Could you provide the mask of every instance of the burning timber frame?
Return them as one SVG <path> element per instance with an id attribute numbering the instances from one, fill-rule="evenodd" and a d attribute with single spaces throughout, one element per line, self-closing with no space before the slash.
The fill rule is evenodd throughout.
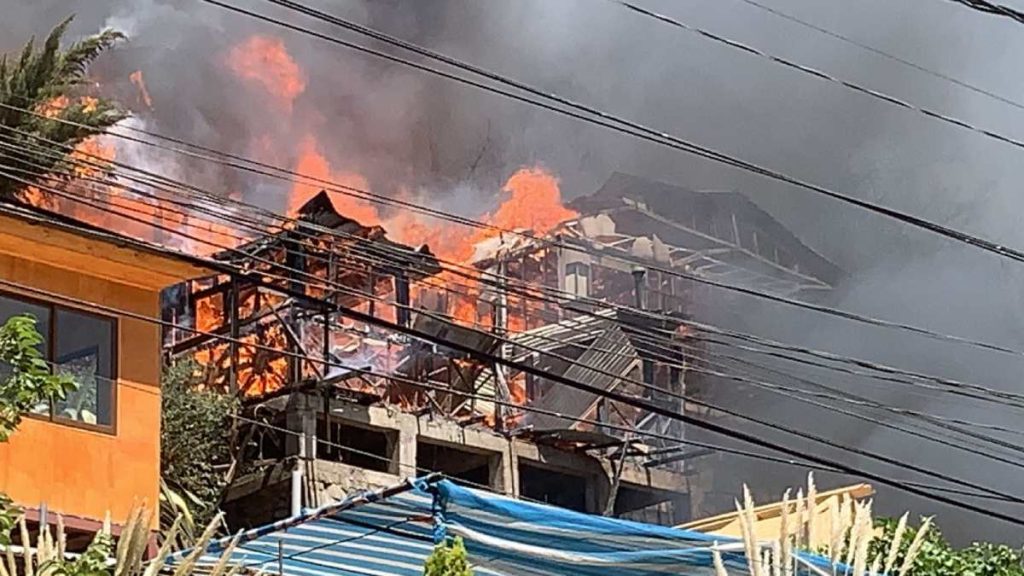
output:
<path id="1" fill-rule="evenodd" d="M 379 316 L 409 327 L 411 323 L 410 283 L 441 271 L 437 261 L 427 248 L 418 250 L 389 241 L 381 227 L 366 227 L 337 213 L 324 191 L 301 207 L 296 225 L 218 255 L 214 258 L 244 270 L 246 275 L 227 274 L 208 277 L 177 287 L 166 296 L 165 318 L 193 325 L 200 333 L 186 335 L 179 331 L 170 331 L 165 348 L 172 358 L 187 354 L 200 359 L 207 387 L 256 397 L 293 387 L 309 381 L 337 381 L 344 379 L 361 382 L 355 389 L 381 396 L 381 385 L 365 374 L 343 374 L 328 366 L 344 363 L 373 365 L 378 356 L 390 361 L 389 348 L 405 343 L 372 327 L 346 318 L 337 308 L 358 309 L 373 317 Z M 217 337 L 230 336 L 232 342 L 224 343 Z"/>
<path id="2" fill-rule="evenodd" d="M 339 495 L 337 491 L 393 483 L 396 476 L 423 469 L 439 470 L 459 479 L 592 512 L 657 514 L 659 520 L 680 520 L 702 497 L 687 476 L 694 471 L 682 463 L 707 453 L 645 439 L 647 433 L 683 440 L 682 425 L 588 393 L 550 384 L 537 369 L 608 390 L 624 391 L 677 412 L 690 411 L 681 396 L 701 394 L 700 386 L 687 381 L 687 364 L 693 345 L 685 327 L 699 284 L 686 276 L 697 276 L 784 295 L 819 293 L 834 285 L 841 273 L 741 195 L 690 191 L 616 174 L 601 190 L 572 204 L 582 216 L 559 225 L 547 238 L 497 237 L 477 244 L 474 265 L 499 280 L 483 282 L 475 306 L 476 324 L 489 330 L 467 328 L 445 319 L 450 302 L 424 285 L 442 269 L 429 250 L 392 243 L 380 227 L 367 227 L 338 213 L 323 192 L 301 207 L 296 224 L 216 257 L 244 273 L 214 276 L 179 287 L 165 295 L 165 319 L 192 325 L 202 334 L 167 333 L 167 355 L 201 359 L 207 387 L 244 394 L 246 410 L 271 428 L 247 427 L 240 457 L 254 471 L 243 475 L 229 490 L 228 507 L 247 521 L 270 520 L 282 513 L 280 488 L 297 474 L 303 481 L 300 500 L 310 505 Z M 553 289 L 554 296 L 534 299 L 511 287 L 505 278 Z M 654 331 L 675 336 L 655 344 L 646 335 Z M 594 299 L 641 311 L 594 306 Z M 535 368 L 512 371 L 503 362 Z M 519 409 L 514 404 L 527 405 L 549 415 Z M 248 514 L 266 504 L 265 517 Z M 229 344 L 214 341 L 218 335 L 232 336 Z"/>

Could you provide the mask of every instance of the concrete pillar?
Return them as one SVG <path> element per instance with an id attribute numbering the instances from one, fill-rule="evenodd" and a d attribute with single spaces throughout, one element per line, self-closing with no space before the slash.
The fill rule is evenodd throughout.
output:
<path id="1" fill-rule="evenodd" d="M 315 424 L 323 407 L 320 397 L 306 394 L 293 394 L 289 401 L 289 405 L 286 412 L 286 428 L 293 433 L 289 433 L 285 439 L 286 454 L 290 456 L 297 456 L 300 450 L 299 441 L 299 435 L 303 432 L 311 433 L 311 439 L 315 445 Z M 306 447 L 308 454 L 315 459 L 315 447 L 311 451 L 308 443 Z"/>
<path id="2" fill-rule="evenodd" d="M 418 422 L 415 416 L 404 414 L 398 414 L 396 419 L 397 427 L 397 449 L 393 451 L 394 457 L 389 470 L 393 474 L 403 477 L 414 477 L 423 474 L 417 468 L 417 448 Z"/>
<path id="3" fill-rule="evenodd" d="M 506 442 L 505 446 L 493 462 L 491 473 L 491 484 L 497 491 L 511 495 L 519 496 L 519 484 L 518 461 L 515 451 L 515 444 L 511 439 Z"/>

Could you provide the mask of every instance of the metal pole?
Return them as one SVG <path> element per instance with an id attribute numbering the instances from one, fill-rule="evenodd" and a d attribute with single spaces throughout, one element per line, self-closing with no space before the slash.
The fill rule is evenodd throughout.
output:
<path id="1" fill-rule="evenodd" d="M 496 302 L 494 332 L 500 337 L 505 337 L 508 331 L 508 297 L 506 287 L 507 262 L 504 256 L 499 253 L 498 260 L 498 296 Z M 506 367 L 498 363 L 494 364 L 496 387 L 500 401 L 508 401 L 511 395 L 508 386 Z M 506 406 L 500 402 L 495 404 L 495 421 L 497 430 L 501 432 L 504 428 L 504 418 L 506 414 Z M 505 345 L 499 345 L 495 354 L 500 358 L 504 358 Z"/>
<path id="2" fill-rule="evenodd" d="M 637 310 L 647 310 L 647 302 L 645 286 L 646 269 L 641 267 L 636 267 L 631 271 L 634 278 L 634 293 Z M 651 385 L 654 383 L 654 366 L 652 361 L 646 358 L 642 358 L 642 379 L 644 384 Z M 645 396 L 650 396 L 649 392 L 645 390 Z"/>
<path id="3" fill-rule="evenodd" d="M 237 277 L 232 275 L 229 292 L 227 293 L 228 305 L 229 325 L 230 335 L 232 340 L 229 345 L 230 349 L 229 392 L 233 395 L 237 393 L 238 389 L 238 373 L 239 351 L 238 340 L 240 336 L 239 319 L 240 292 Z"/>
<path id="4" fill-rule="evenodd" d="M 299 445 L 298 449 L 299 451 L 298 458 L 292 471 L 291 478 L 291 489 L 290 512 L 291 517 L 298 517 L 302 511 L 302 497 L 303 471 L 306 460 L 307 438 L 305 428 L 303 424 L 303 429 L 298 440 Z M 305 421 L 305 414 L 303 418 Z"/>

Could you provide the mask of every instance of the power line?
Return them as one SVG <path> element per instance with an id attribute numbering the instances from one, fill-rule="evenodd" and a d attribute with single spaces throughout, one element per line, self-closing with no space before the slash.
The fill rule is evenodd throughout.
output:
<path id="1" fill-rule="evenodd" d="M 838 473 L 843 473 L 835 468 L 743 450 L 731 447 L 692 440 L 686 440 L 665 435 L 586 418 L 569 416 L 561 413 L 457 390 L 408 379 L 399 376 L 361 370 L 367 374 L 395 380 L 431 391 L 450 393 L 454 395 L 491 402 L 531 413 L 554 417 L 571 422 L 603 427 L 620 432 L 625 432 L 669 442 L 677 446 L 674 450 L 690 446 L 718 452 L 820 471 Z M 903 480 L 906 484 L 937 491 L 997 501 L 1013 502 L 1004 497 Z M 370 452 L 328 441 L 317 436 L 316 443 L 385 462 L 391 462 L 389 458 Z M 235 420 L 299 437 L 303 433 L 239 415 L 232 415 Z M 524 496 L 497 490 L 492 487 L 462 479 L 457 480 L 462 483 L 528 501 L 541 502 Z M 408 468 L 416 472 L 441 473 L 439 471 L 398 462 L 398 466 Z M 137 388 L 141 393 L 156 395 L 160 393 L 149 388 Z M 117 386 L 117 381 L 97 375 L 96 379 Z M 172 323 L 161 322 L 166 327 L 189 329 Z M 59 363 L 47 361 L 48 365 L 59 368 Z M 222 336 L 212 335 L 218 339 Z M 302 356 L 308 360 L 312 357 Z"/>
<path id="2" fill-rule="evenodd" d="M 1013 516 L 936 494 L 915 486 L 820 456 L 803 454 L 798 451 L 741 431 L 736 431 L 712 422 L 705 422 L 690 416 L 673 412 L 655 405 L 646 405 L 637 399 L 612 392 L 604 392 L 603 396 L 619 400 L 706 430 L 762 447 L 767 448 L 818 464 L 833 467 L 836 471 L 850 474 L 879 482 L 916 495 L 1015 524 L 1024 525 L 1024 520 Z M 209 336 L 255 349 L 263 349 L 315 363 L 342 368 L 353 372 L 390 378 L 420 386 L 424 384 L 417 381 L 347 366 L 310 356 L 278 350 L 228 337 L 201 331 L 138 313 L 92 302 L 0 278 L 0 284 L 21 291 L 42 296 L 55 301 L 69 302 L 93 309 Z M 445 342 L 446 346 L 479 356 L 488 356 L 488 360 L 502 363 L 516 367 L 514 363 L 477 351 L 454 342 Z M 599 393 L 603 392 L 587 385 L 554 375 L 547 376 L 576 389 Z M 952 483 L 971 486 L 963 481 L 933 472 L 925 472 L 930 476 L 942 479 Z M 1004 497 L 1015 503 L 1020 501 L 1017 497 L 996 492 L 995 495 Z M 460 395 L 468 395 L 462 392 L 445 389 L 443 391 Z M 535 371 L 530 366 L 517 366 L 525 371 Z M 349 315 L 360 315 L 360 313 L 349 310 Z M 982 487 L 984 492 L 995 492 Z M 915 467 L 904 466 L 911 470 Z M 400 328 L 392 324 L 391 328 Z"/>
<path id="3" fill-rule="evenodd" d="M 652 18 L 677 28 L 692 32 L 718 43 L 743 51 L 783 66 L 847 88 L 851 90 L 946 123 L 1006 143 L 1024 150 L 1024 141 L 1019 140 L 975 125 L 952 116 L 919 106 L 910 102 L 848 80 L 844 80 L 825 72 L 764 51 L 684 22 L 676 18 L 652 11 L 626 0 L 607 0 L 644 16 Z"/>
<path id="4" fill-rule="evenodd" d="M 990 441 L 994 441 L 996 439 L 992 439 L 987 437 L 980 437 L 982 438 Z M 712 375 L 721 376 L 721 374 L 717 373 L 712 373 Z M 365 296 L 372 297 L 372 295 L 367 294 L 363 293 Z M 969 432 L 961 431 L 961 432 L 966 434 Z M 687 367 L 679 366 L 685 369 Z M 730 375 L 725 375 L 728 376 L 732 376 Z M 698 371 L 699 373 L 699 370 L 695 370 Z M 1005 443 L 1002 444 L 1005 445 Z"/>
<path id="5" fill-rule="evenodd" d="M 682 369 L 688 369 L 697 372 L 701 372 L 701 370 L 679 364 L 671 364 Z M 355 292 L 356 295 L 358 295 L 369 298 L 374 298 L 374 295 L 368 293 L 362 292 Z M 724 376 L 720 373 L 716 372 L 708 372 L 709 375 L 720 376 Z M 773 354 L 787 359 L 794 360 L 800 360 L 782 355 Z M 733 347 L 737 347 L 736 345 L 719 342 L 711 340 L 716 343 L 723 344 Z M 666 348 L 662 348 L 667 350 L 670 355 L 674 352 L 670 349 Z M 764 352 L 758 350 L 749 348 L 744 349 L 760 352 Z M 654 339 L 655 345 L 660 346 L 659 341 L 655 340 Z M 447 315 L 447 319 L 453 319 L 453 317 Z M 645 338 L 649 341 L 653 340 L 649 337 Z M 832 367 L 823 365 L 818 366 L 833 368 Z M 556 340 L 554 341 L 558 343 L 563 343 L 560 341 Z M 989 439 L 990 441 L 994 441 L 996 439 Z M 224 248 L 224 246 L 217 246 L 221 248 Z M 850 372 L 845 370 L 844 370 L 844 372 Z M 111 212 L 115 214 L 117 212 Z M 182 214 L 184 218 L 184 213 L 182 213 Z M 724 375 L 727 376 L 732 376 L 730 375 Z M 1006 443 L 1001 443 L 1004 445 Z"/>
<path id="6" fill-rule="evenodd" d="M 22 291 L 41 295 L 54 300 L 71 302 L 89 307 L 93 310 L 114 314 L 191 332 L 208 335 L 218 339 L 305 360 L 309 362 L 342 368 L 352 372 L 384 377 L 427 388 L 432 387 L 419 381 L 394 375 L 378 373 L 370 370 L 350 367 L 316 358 L 277 349 L 195 329 L 118 308 L 89 301 L 6 280 L 0 278 L 0 284 Z M 1024 520 L 1020 520 L 989 510 L 954 500 L 926 493 L 918 488 L 868 472 L 862 472 L 848 465 L 837 462 L 831 471 L 843 472 L 892 486 L 899 489 L 977 512 L 1016 524 L 1024 524 Z M 795 450 L 782 447 L 774 448 L 772 443 L 751 437 L 747 442 L 826 465 L 830 462 L 819 456 L 801 454 Z M 741 440 L 749 436 L 713 423 L 694 420 L 694 427 L 710 428 L 713 432 L 720 428 L 719 434 Z M 438 391 L 461 396 L 474 396 L 444 387 L 434 386 Z M 640 429 L 637 434 L 654 437 L 661 436 Z M 1017 502 L 1017 497 L 995 494 Z M 547 413 L 568 419 L 575 419 L 556 413 Z M 678 439 L 666 437 L 667 440 L 679 443 Z M 686 417 L 677 413 L 676 417 Z M 496 402 L 495 398 L 486 400 Z M 601 423 L 612 427 L 616 425 Z"/>
<path id="7" fill-rule="evenodd" d="M 874 47 L 847 36 L 822 27 L 813 23 L 787 13 L 777 8 L 763 3 L 758 0 L 737 0 L 781 18 L 813 30 L 884 58 L 901 64 L 923 73 L 1019 109 L 1024 111 L 1024 104 L 988 90 L 958 79 L 947 74 L 933 70 L 901 57 Z"/>
<path id="8" fill-rule="evenodd" d="M 1019 262 L 1024 262 L 1024 252 L 906 213 L 853 197 L 717 151 L 678 137 L 573 101 L 416 45 L 310 8 L 282 0 L 266 0 L 274 4 L 289 8 L 325 22 L 358 32 L 473 73 L 567 107 L 571 110 L 542 102 L 492 86 L 337 38 L 217 0 L 200 0 L 206 3 L 256 19 L 423 71 L 554 112 L 747 171 L 846 203 L 967 244 Z"/>
<path id="9" fill-rule="evenodd" d="M 679 439 L 668 440 L 678 446 L 672 450 L 677 450 L 689 447 L 701 448 L 716 452 L 820 471 L 834 473 L 843 473 L 834 468 L 816 465 L 791 459 L 779 458 L 768 455 L 705 442 Z M 574 417 L 547 410 L 517 405 L 508 401 L 507 406 L 520 408 L 525 411 L 559 418 L 577 423 L 616 427 L 616 425 L 578 417 Z M 908 484 L 943 492 L 996 501 L 1011 502 L 1004 497 L 982 494 L 974 492 L 904 480 Z M 378 460 L 382 462 L 391 462 L 390 458 L 366 451 L 330 442 L 317 437 L 317 443 Z M 297 437 L 301 437 L 303 433 L 242 416 L 232 416 L 240 421 Z M 493 487 L 458 478 L 457 482 L 531 502 L 542 503 L 543 502 L 507 491 L 498 490 Z M 399 467 L 403 467 L 417 472 L 445 474 L 438 470 L 433 470 L 413 465 L 398 463 Z M 639 430 L 627 431 L 644 436 L 649 432 Z M 445 391 L 460 395 L 464 393 L 446 389 Z M 478 397 L 478 395 L 468 394 L 469 397 Z M 619 427 L 621 431 L 627 432 L 624 427 Z M 654 438 L 663 439 L 658 434 Z M 429 389 L 429 384 L 424 387 Z"/>
<path id="10" fill-rule="evenodd" d="M 891 426 L 889 427 L 893 427 L 897 429 L 902 429 L 896 426 Z M 717 373 L 712 373 L 715 375 L 723 375 L 716 372 Z M 775 389 L 772 387 L 768 388 L 771 389 Z M 991 439 L 987 439 L 990 441 L 991 441 Z M 967 433 L 962 433 L 965 434 L 969 434 Z M 725 376 L 729 376 L 731 375 L 727 375 Z M 902 430 L 905 431 L 907 430 Z M 909 433 L 912 434 L 914 433 Z"/>
<path id="11" fill-rule="evenodd" d="M 785 345 L 780 346 L 778 343 L 759 339 L 751 340 L 749 336 L 737 333 L 732 333 L 713 328 L 706 325 L 698 325 L 691 322 L 690 327 L 695 329 L 702 330 L 731 337 L 743 338 L 767 346 L 774 347 L 786 350 L 807 353 L 812 353 L 831 361 L 849 361 L 850 359 L 843 358 L 828 354 L 802 348 Z M 857 360 L 852 360 L 858 365 L 866 367 L 873 370 L 880 370 L 887 373 L 905 374 L 915 378 L 923 378 L 937 383 L 943 386 L 959 387 L 960 383 L 942 379 L 937 379 L 923 375 L 897 370 L 885 366 L 872 364 Z M 658 319 L 667 317 L 646 311 L 637 311 L 631 308 L 618 305 L 612 305 L 591 299 L 586 299 L 591 303 L 608 308 L 627 310 L 644 316 Z M 995 391 L 984 387 L 973 387 L 979 393 L 990 394 L 994 394 L 998 397 L 1007 398 L 1014 398 L 1014 395 L 1007 393 Z M 1021 352 L 1013 350 L 982 343 L 978 346 L 985 348 L 994 348 L 1017 355 L 1021 355 Z M 890 377 L 870 376 L 888 381 L 893 381 L 903 383 L 907 383 L 903 380 Z M 488 272 L 486 275 L 475 279 L 487 284 L 487 277 L 497 276 Z M 960 340 L 956 337 L 946 336 L 940 334 L 935 335 L 941 338 L 947 339 Z M 291 219 L 284 219 L 277 215 L 271 214 L 273 218 L 281 219 L 284 222 L 291 222 Z M 223 200 L 207 195 L 206 198 L 217 202 L 223 202 Z M 508 278 L 501 278 L 505 283 L 504 288 L 509 289 Z M 529 294 L 521 294 L 525 297 L 536 297 L 535 293 Z M 974 398 L 979 398 L 974 394 L 959 394 Z M 566 293 L 557 293 L 556 297 L 566 297 Z M 940 390 L 944 389 L 931 386 L 927 386 L 932 389 Z M 327 233 L 336 235 L 338 234 L 327 229 Z M 664 273 L 672 274 L 675 272 L 666 270 Z M 567 249 L 579 249 L 569 245 Z M 549 287 L 540 291 L 552 291 Z M 828 367 L 815 363 L 811 363 L 820 367 Z M 185 185 L 188 189 L 199 190 L 189 186 Z M 489 285 L 496 286 L 496 283 L 490 281 Z M 456 265 L 457 267 L 466 268 L 465 265 Z M 215 217 L 221 218 L 225 215 L 215 215 Z M 241 203 L 236 203 L 236 205 L 249 206 Z M 529 287 L 528 290 L 534 290 L 536 287 Z M 454 272 L 464 276 L 466 275 L 460 272 Z M 802 363 L 809 363 L 805 359 Z M 118 165 L 122 167 L 126 166 L 122 164 Z M 556 304 L 561 304 L 556 300 Z M 129 165 L 127 168 L 132 169 Z M 841 313 L 841 311 L 835 311 Z"/>
<path id="12" fill-rule="evenodd" d="M 725 413 L 729 413 L 729 411 L 719 407 L 709 406 L 711 408 L 716 409 Z M 751 417 L 742 415 L 741 414 L 733 413 L 734 416 L 747 419 L 751 419 Z M 791 434 L 803 434 L 795 431 L 791 429 L 792 430 L 784 430 L 786 431 L 790 431 Z M 774 425 L 774 424 L 763 422 L 757 422 L 763 425 Z M 549 356 L 553 356 L 550 353 Z M 776 424 L 775 427 L 779 427 Z M 757 421 L 756 419 L 752 421 Z M 638 383 L 639 385 L 643 385 Z M 549 353 L 544 353 L 547 354 Z M 692 398 L 691 401 L 692 403 Z"/>
<path id="13" fill-rule="evenodd" d="M 1008 17 L 1020 23 L 1024 23 L 1024 13 L 1007 5 L 990 2 L 986 0 L 949 0 L 984 13 Z"/>
<path id="14" fill-rule="evenodd" d="M 102 133 L 110 136 L 257 174 L 290 182 L 311 182 L 324 186 L 326 190 L 377 203 L 394 205 L 466 226 L 490 229 L 502 233 L 526 238 L 544 245 L 594 255 L 593 251 L 579 246 L 537 237 L 461 217 L 406 201 L 395 199 L 299 173 L 231 154 L 133 127 L 123 127 L 127 130 L 252 165 L 238 164 L 136 138 L 108 130 Z M 652 263 L 635 261 L 615 254 L 601 253 L 601 257 L 644 266 L 653 271 L 750 296 L 817 312 L 868 325 L 906 331 L 933 339 L 967 345 L 1024 358 L 1024 352 L 996 344 L 945 334 L 906 324 L 879 319 L 776 295 L 709 279 L 698 275 L 662 267 Z M 43 117 L 36 112 L 0 102 L 0 107 L 17 110 Z M 77 126 L 84 126 L 65 119 L 55 118 L 50 120 Z M 457 268 L 470 269 L 464 264 L 442 261 Z M 285 222 L 294 221 L 271 213 L 273 217 Z M 313 226 L 320 232 L 337 234 L 329 230 Z M 9 128 L 22 135 L 40 137 Z M 208 200 L 221 202 L 223 200 L 207 196 Z M 488 272 L 487 277 L 499 278 L 496 274 Z M 515 279 L 502 277 L 506 281 L 519 282 Z M 112 162 L 116 166 L 125 167 L 122 163 Z M 199 190 L 193 187 L 180 184 L 188 189 Z M 167 180 L 163 177 L 147 173 L 157 178 Z M 627 309 L 619 304 L 613 307 Z M 651 315 L 644 310 L 641 315 Z"/>
<path id="15" fill-rule="evenodd" d="M 870 472 L 824 457 L 801 452 L 753 434 L 735 430 L 657 405 L 636 397 L 613 390 L 605 390 L 553 373 L 547 373 L 530 365 L 514 362 L 467 345 L 384 320 L 337 303 L 324 302 L 324 306 L 346 315 L 350 318 L 425 341 L 435 343 L 478 359 L 503 365 L 576 389 L 638 408 L 648 412 L 752 444 L 825 465 L 832 465 L 841 470 L 899 488 L 907 492 L 1018 524 L 1024 525 L 1024 520 L 995 511 L 968 504 L 895 481 L 883 475 Z M 824 438 L 773 423 L 692 398 L 681 397 L 691 402 L 739 418 L 831 447 L 918 472 L 945 481 L 1023 502 L 1018 497 L 977 484 L 861 449 L 844 446 Z M 47 292 L 0 279 L 0 284 L 10 285 L 38 292 Z M 645 388 L 650 387 L 643 383 L 614 375 L 621 380 Z M 274 287 L 277 291 L 294 297 L 290 290 Z M 652 386 L 659 394 L 676 395 Z M 253 273 L 237 270 L 245 277 L 253 277 Z M 51 297 L 68 300 L 65 296 L 49 293 Z M 265 281 L 256 277 L 251 279 L 261 284 Z M 92 307 L 104 307 L 89 302 Z M 304 357 L 309 361 L 317 361 L 309 357 Z M 322 360 L 325 366 L 331 363 Z"/>

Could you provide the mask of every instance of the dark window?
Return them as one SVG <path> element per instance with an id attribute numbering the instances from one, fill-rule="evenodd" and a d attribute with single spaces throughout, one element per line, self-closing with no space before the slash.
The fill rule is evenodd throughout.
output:
<path id="1" fill-rule="evenodd" d="M 37 407 L 36 413 L 54 420 L 72 421 L 95 426 L 112 427 L 114 420 L 115 377 L 115 349 L 116 325 L 113 319 L 59 306 L 0 294 L 0 324 L 16 314 L 31 314 L 36 320 L 36 325 L 43 338 L 41 349 L 45 358 L 57 372 L 71 375 L 78 387 L 67 395 L 66 399 Z"/>
<path id="2" fill-rule="evenodd" d="M 523 497 L 580 512 L 588 512 L 586 489 L 587 483 L 585 478 L 532 466 L 520 461 L 519 469 L 520 481 L 520 492 Z"/>

